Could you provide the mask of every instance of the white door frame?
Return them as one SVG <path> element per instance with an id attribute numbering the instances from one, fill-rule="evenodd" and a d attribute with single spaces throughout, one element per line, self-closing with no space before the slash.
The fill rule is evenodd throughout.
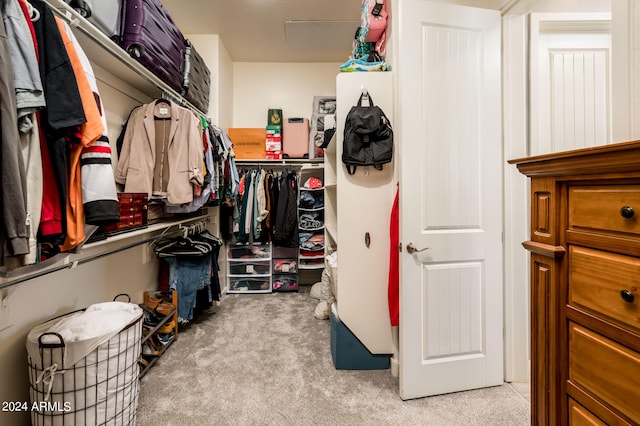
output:
<path id="1" fill-rule="evenodd" d="M 518 173 L 512 166 L 504 164 L 504 218 L 505 246 L 504 261 L 505 291 L 505 382 L 525 382 L 530 380 L 530 329 L 529 256 L 520 244 L 528 238 L 529 209 L 528 186 L 527 179 Z M 530 155 L 530 115 L 529 111 L 530 97 L 529 52 L 535 49 L 529 42 L 530 23 L 527 11 L 520 9 L 514 13 L 513 8 L 510 14 L 503 16 L 503 111 L 504 151 L 506 159 L 518 158 Z M 563 14 L 548 14 L 545 19 L 554 20 L 566 20 L 569 15 Z M 581 19 L 593 18 L 594 14 L 584 15 L 572 14 L 574 18 Z M 534 23 L 538 27 L 541 14 Z M 531 36 L 534 40 L 531 44 L 535 45 L 535 36 Z"/>
<path id="2" fill-rule="evenodd" d="M 611 3 L 612 11 L 612 69 L 612 142 L 619 142 L 640 139 L 640 6 L 640 0 L 616 0 Z"/>
<path id="3" fill-rule="evenodd" d="M 516 169 L 505 162 L 504 167 L 504 284 L 505 364 L 505 382 L 530 382 L 530 350 L 529 257 L 520 243 L 527 240 L 529 232 L 528 225 L 529 214 L 528 185 L 526 177 L 519 173 Z M 503 16 L 503 139 L 505 159 L 520 158 L 528 155 L 528 35 L 527 16 L 521 13 Z"/>

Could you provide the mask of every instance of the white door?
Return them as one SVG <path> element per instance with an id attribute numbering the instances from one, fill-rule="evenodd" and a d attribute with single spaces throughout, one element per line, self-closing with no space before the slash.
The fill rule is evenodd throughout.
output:
<path id="1" fill-rule="evenodd" d="M 396 88 L 398 109 L 396 113 L 401 151 L 400 207 L 401 223 L 400 356 L 400 397 L 406 399 L 503 384 L 502 193 L 500 15 L 498 11 L 413 0 L 399 1 L 399 39 L 395 46 L 397 79 Z M 420 252 L 408 253 L 410 243 L 417 249 L 430 248 Z"/>
<path id="2" fill-rule="evenodd" d="M 539 13 L 530 15 L 531 41 L 531 76 L 530 80 L 531 126 L 530 154 L 535 155 L 609 144 L 611 140 L 611 32 L 611 18 L 609 13 Z"/>

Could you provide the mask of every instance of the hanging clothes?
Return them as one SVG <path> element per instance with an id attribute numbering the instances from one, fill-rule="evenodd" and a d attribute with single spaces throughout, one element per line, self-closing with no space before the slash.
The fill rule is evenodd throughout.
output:
<path id="1" fill-rule="evenodd" d="M 397 189 L 391 212 L 390 221 L 390 252 L 389 263 L 388 286 L 388 304 L 390 319 L 391 326 L 399 326 L 399 243 L 399 189 Z"/>
<path id="2" fill-rule="evenodd" d="M 65 30 L 74 48 L 80 63 L 81 69 L 85 76 L 93 97 L 92 103 L 90 96 L 87 100 L 93 110 L 94 101 L 98 112 L 103 131 L 95 140 L 95 134 L 83 131 L 83 146 L 80 159 L 80 178 L 82 185 L 82 200 L 84 211 L 84 222 L 93 225 L 103 225 L 118 222 L 120 218 L 117 192 L 111 158 L 111 150 L 108 135 L 107 121 L 104 108 L 93 69 L 89 60 L 74 34 L 68 25 L 64 24 Z"/>
<path id="3" fill-rule="evenodd" d="M 289 172 L 282 181 L 279 193 L 276 221 L 274 229 L 274 242 L 278 245 L 284 247 L 297 247 L 298 245 L 297 205 L 298 189 L 298 178 L 296 172 Z"/>
<path id="4" fill-rule="evenodd" d="M 9 256 L 23 255 L 29 252 L 29 224 L 27 218 L 26 185 L 26 174 L 23 159 L 18 144 L 19 136 L 14 83 L 12 66 L 10 60 L 10 49 L 3 18 L 0 22 L 0 127 L 1 131 L 0 150 L 0 170 L 4 184 L 1 199 L 2 228 L 3 238 L 7 243 Z"/>
<path id="5" fill-rule="evenodd" d="M 17 256 L 10 256 L 4 259 L 4 264 L 7 270 L 12 270 L 22 266 L 32 264 L 37 261 L 37 236 L 42 206 L 42 164 L 38 129 L 35 125 L 37 121 L 36 111 L 46 105 L 39 72 L 38 61 L 35 44 L 35 34 L 26 4 L 18 0 L 4 1 L 3 12 L 3 19 L 9 40 L 10 58 L 13 72 L 17 114 L 17 122 L 20 139 L 20 148 L 25 171 L 26 222 L 29 228 L 29 248 L 27 253 Z"/>
<path id="6" fill-rule="evenodd" d="M 165 210 L 168 213 L 191 213 L 197 211 L 210 201 L 211 198 L 215 191 L 214 183 L 215 183 L 214 175 L 216 166 L 215 166 L 213 158 L 213 152 L 208 130 L 204 129 L 202 133 L 202 139 L 204 162 L 204 168 L 203 185 L 200 194 L 194 197 L 191 203 L 181 205 L 177 206 L 169 204 L 166 205 Z M 203 123 L 208 126 L 208 125 L 204 120 Z"/>
<path id="7" fill-rule="evenodd" d="M 84 110 L 74 71 L 52 11 L 47 4 L 40 0 L 30 0 L 32 7 L 39 12 L 40 18 L 33 24 L 37 40 L 40 73 L 47 105 L 40 114 L 41 140 L 44 186 L 40 231 L 41 239 L 45 238 L 51 251 L 44 256 L 52 255 L 59 250 L 58 245 L 63 244 L 66 236 L 67 170 L 68 159 L 67 154 L 68 143 L 76 140 L 79 126 L 87 121 Z"/>
<path id="8" fill-rule="evenodd" d="M 213 301 L 215 296 L 219 301 L 220 291 L 217 262 L 219 249 L 222 245 L 222 241 L 207 231 L 203 231 L 197 234 L 159 241 L 154 249 L 158 257 L 168 265 L 167 288 L 178 291 L 178 309 L 179 323 L 184 324 L 194 319 L 196 311 L 204 309 L 203 302 L 208 307 Z M 212 288 L 212 282 L 216 285 Z"/>
<path id="9" fill-rule="evenodd" d="M 164 175 L 160 174 L 164 169 L 158 170 L 156 163 L 157 158 L 166 158 L 166 162 L 161 163 L 163 167 L 168 167 L 169 175 L 166 182 L 162 182 L 162 194 L 156 194 L 155 198 L 162 197 L 167 203 L 177 205 L 189 203 L 193 200 L 193 185 L 203 186 L 203 176 L 202 165 L 204 160 L 198 120 L 190 110 L 164 100 L 158 104 L 152 102 L 134 110 L 129 119 L 125 133 L 120 157 L 115 176 L 116 182 L 124 186 L 124 192 L 146 192 L 151 199 L 154 195 L 154 179 Z M 168 133 L 157 132 L 155 120 L 157 105 L 160 112 L 164 106 L 170 118 Z M 166 157 L 157 157 L 162 155 L 155 146 L 160 139 L 167 152 Z"/>
<path id="10" fill-rule="evenodd" d="M 36 110 L 45 106 L 45 99 L 39 71 L 38 62 L 34 40 L 35 33 L 33 29 L 33 24 L 28 16 L 27 5 L 18 0 L 8 0 L 4 2 L 3 17 L 9 41 L 11 62 L 14 72 L 14 85 L 16 92 L 16 106 L 18 113 L 19 130 L 24 133 L 29 132 L 34 126 L 31 116 Z"/>
<path id="11" fill-rule="evenodd" d="M 80 159 L 83 148 L 91 145 L 102 135 L 105 130 L 94 94 L 90 85 L 75 47 L 69 35 L 69 31 L 61 19 L 56 17 L 57 26 L 72 67 L 86 119 L 79 127 L 79 138 L 70 139 L 70 151 L 68 161 L 68 186 L 66 204 L 66 218 L 67 228 L 64 243 L 60 246 L 61 251 L 70 251 L 83 242 L 85 238 L 84 229 L 85 225 L 84 216 L 84 207 L 82 197 L 82 188 Z"/>

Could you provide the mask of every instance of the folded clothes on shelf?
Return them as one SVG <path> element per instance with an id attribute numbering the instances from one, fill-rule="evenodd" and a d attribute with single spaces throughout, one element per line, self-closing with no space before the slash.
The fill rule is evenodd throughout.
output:
<path id="1" fill-rule="evenodd" d="M 299 225 L 300 229 L 307 230 L 313 230 L 317 229 L 322 228 L 323 224 L 323 220 L 322 216 L 320 212 L 308 212 L 300 215 L 299 220 Z"/>
<path id="2" fill-rule="evenodd" d="M 310 191 L 302 191 L 300 194 L 299 207 L 306 209 L 319 209 L 324 207 L 324 196 L 323 192 L 319 191 L 312 192 Z"/>
<path id="3" fill-rule="evenodd" d="M 299 238 L 300 248 L 306 250 L 318 251 L 324 249 L 324 234 L 316 232 L 317 233 L 307 232 L 299 232 Z"/>

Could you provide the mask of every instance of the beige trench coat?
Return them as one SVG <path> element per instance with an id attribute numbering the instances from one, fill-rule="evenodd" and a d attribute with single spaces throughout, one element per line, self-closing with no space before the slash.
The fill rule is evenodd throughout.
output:
<path id="1" fill-rule="evenodd" d="M 170 176 L 167 186 L 167 203 L 177 205 L 190 203 L 193 199 L 193 184 L 203 185 L 203 166 L 204 156 L 200 123 L 194 113 L 171 102 L 170 109 L 171 118 L 168 153 Z M 116 171 L 115 181 L 124 185 L 124 192 L 146 192 L 150 198 L 152 193 L 155 159 L 155 132 L 154 113 L 155 101 L 140 107 L 132 112 L 128 122 Z"/>

